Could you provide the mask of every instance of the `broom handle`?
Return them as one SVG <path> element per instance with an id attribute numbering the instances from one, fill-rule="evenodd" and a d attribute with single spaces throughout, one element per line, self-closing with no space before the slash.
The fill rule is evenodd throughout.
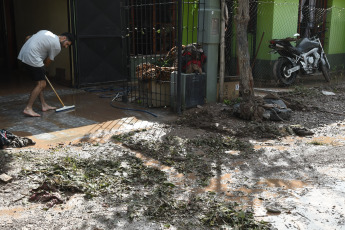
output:
<path id="1" fill-rule="evenodd" d="M 63 107 L 65 106 L 61 99 L 57 93 L 52 85 L 48 79 L 46 75 L 45 77 L 46 79 L 49 84 L 55 93 Z"/>

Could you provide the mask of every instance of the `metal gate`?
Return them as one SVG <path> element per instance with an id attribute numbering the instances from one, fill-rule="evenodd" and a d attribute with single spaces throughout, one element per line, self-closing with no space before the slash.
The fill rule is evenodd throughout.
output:
<path id="1" fill-rule="evenodd" d="M 75 82 L 77 86 L 84 86 L 89 84 L 109 82 L 117 82 L 126 80 L 127 76 L 126 65 L 127 67 L 126 51 L 127 53 L 125 42 L 121 35 L 121 1 L 107 0 L 73 0 L 71 2 L 74 15 L 72 13 L 73 28 L 76 35 L 76 44 L 74 54 L 75 56 L 74 61 L 76 81 Z"/>
<path id="2" fill-rule="evenodd" d="M 6 67 L 6 46 L 5 42 L 6 34 L 5 18 L 4 11 L 4 5 L 3 1 L 4 0 L 0 1 L 0 67 L 1 69 L 5 69 Z"/>
<path id="3" fill-rule="evenodd" d="M 181 73 L 188 73 L 182 70 L 182 49 L 188 50 L 184 47 L 200 47 L 192 43 L 198 43 L 198 12 L 200 5 L 198 0 L 185 1 L 179 0 L 125 0 L 122 8 L 125 19 L 124 28 L 127 41 L 128 58 L 130 65 L 129 71 L 130 77 L 128 84 L 130 91 L 129 100 L 143 106 L 153 108 L 175 106 L 175 102 L 177 101 L 175 110 L 180 111 L 182 106 L 187 106 L 189 101 L 196 101 L 194 97 L 201 97 L 196 90 L 190 90 L 191 85 L 198 83 L 195 87 L 199 86 L 199 81 L 202 77 L 194 78 L 194 70 L 189 71 L 191 79 L 198 79 L 191 82 L 187 80 L 181 83 Z M 184 94 L 181 89 L 184 82 L 188 97 L 184 102 L 180 97 Z M 184 66 L 188 66 L 187 61 L 189 57 L 186 50 L 186 63 Z M 176 77 L 172 80 L 172 74 Z"/>

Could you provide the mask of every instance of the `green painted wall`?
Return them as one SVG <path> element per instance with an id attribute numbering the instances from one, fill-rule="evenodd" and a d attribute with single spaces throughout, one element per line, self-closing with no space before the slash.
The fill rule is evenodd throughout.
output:
<path id="1" fill-rule="evenodd" d="M 280 56 L 277 54 L 269 54 L 270 50 L 268 46 L 271 39 L 278 39 L 288 37 L 292 37 L 298 30 L 299 0 L 261 0 L 257 6 L 257 23 L 256 44 L 256 48 L 258 48 L 263 32 L 264 36 L 260 49 L 255 62 L 254 74 L 254 78 L 259 81 L 269 81 L 273 79 L 273 75 L 272 70 L 274 61 Z M 329 59 L 331 65 L 331 69 L 345 69 L 345 0 L 328 0 L 327 15 L 327 23 L 328 31 L 326 34 L 325 45 L 324 47 Z M 249 42 L 254 38 L 249 34 L 248 38 Z M 231 62 L 230 64 L 236 69 L 236 63 Z M 232 56 L 235 57 L 235 49 L 232 49 Z M 234 43 L 232 47 L 236 47 Z M 234 35 L 236 32 L 233 27 L 234 31 Z"/>
<path id="2" fill-rule="evenodd" d="M 271 5 L 272 0 L 264 0 L 263 3 L 258 5 L 257 27 L 257 46 L 259 46 L 260 40 L 262 36 L 263 32 L 264 33 L 264 37 L 258 54 L 256 59 L 260 59 L 271 60 L 271 55 L 267 52 L 269 52 L 268 43 L 271 38 L 272 38 L 273 30 L 274 9 L 274 5 L 272 3 Z"/>
<path id="3" fill-rule="evenodd" d="M 185 45 L 198 42 L 197 41 L 198 19 L 198 4 L 199 0 L 184 0 L 183 9 L 183 45 Z M 194 2 L 196 3 L 194 5 L 193 1 Z"/>
<path id="4" fill-rule="evenodd" d="M 298 24 L 298 6 L 299 0 L 275 0 L 274 14 L 273 23 L 273 37 L 283 38 L 287 37 L 291 37 L 297 32 Z"/>
<path id="5" fill-rule="evenodd" d="M 345 5 L 345 1 L 343 0 L 329 0 L 328 4 L 328 8 L 332 8 L 332 10 L 328 13 L 327 17 L 327 21 L 329 26 L 326 36 L 325 50 L 328 55 L 345 53 L 345 9 L 344 11 Z"/>
<path id="6" fill-rule="evenodd" d="M 263 0 L 258 6 L 257 31 L 257 46 L 258 46 L 263 33 L 265 33 L 257 58 L 264 60 L 273 60 L 277 59 L 278 55 L 270 54 L 269 53 L 270 50 L 268 46 L 270 40 L 276 38 L 276 39 L 288 37 L 292 37 L 297 31 L 298 25 L 298 8 L 299 0 L 275 0 L 273 5 L 271 0 Z"/>

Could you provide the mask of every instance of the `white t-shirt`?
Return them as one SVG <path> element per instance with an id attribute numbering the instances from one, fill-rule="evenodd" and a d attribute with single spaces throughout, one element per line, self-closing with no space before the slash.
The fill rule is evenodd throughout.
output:
<path id="1" fill-rule="evenodd" d="M 44 66 L 43 61 L 48 57 L 52 61 L 58 55 L 61 50 L 61 46 L 60 44 L 59 37 L 51 32 L 46 30 L 41 30 L 29 38 L 23 46 L 18 56 L 18 59 L 27 64 L 34 67 L 40 67 Z"/>

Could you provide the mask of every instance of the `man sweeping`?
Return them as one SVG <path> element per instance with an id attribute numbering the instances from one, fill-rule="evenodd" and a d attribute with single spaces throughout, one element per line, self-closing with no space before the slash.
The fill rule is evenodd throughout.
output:
<path id="1" fill-rule="evenodd" d="M 74 36 L 70 33 L 66 32 L 60 35 L 56 35 L 49 31 L 45 30 L 41 30 L 35 34 L 26 38 L 26 41 L 21 50 L 17 58 L 22 61 L 24 66 L 29 72 L 31 77 L 36 83 L 36 85 L 32 91 L 30 95 L 28 103 L 23 112 L 25 115 L 33 117 L 40 117 L 40 115 L 34 111 L 32 107 L 37 97 L 39 96 L 43 112 L 50 110 L 55 110 L 56 108 L 48 105 L 45 101 L 43 91 L 46 86 L 45 73 L 46 72 L 45 67 L 49 65 L 60 52 L 62 47 L 67 48 L 72 44 L 74 40 Z"/>

